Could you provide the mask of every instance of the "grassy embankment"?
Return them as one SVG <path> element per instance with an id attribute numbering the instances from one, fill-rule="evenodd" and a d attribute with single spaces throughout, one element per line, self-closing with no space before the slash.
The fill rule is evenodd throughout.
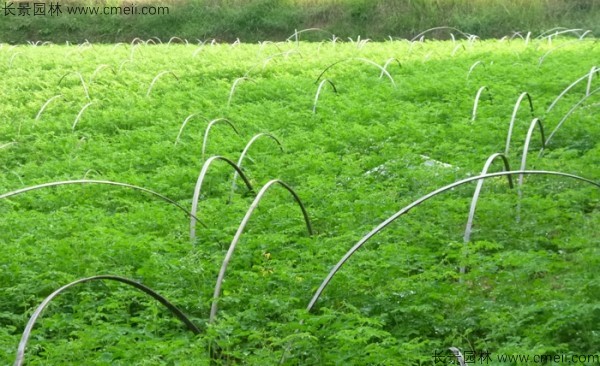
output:
<path id="1" fill-rule="evenodd" d="M 600 34 L 600 2 L 596 0 L 482 0 L 476 1 L 454 0 L 377 1 L 361 0 L 347 1 L 325 0 L 230 0 L 224 1 L 204 0 L 149 2 L 154 6 L 169 6 L 169 15 L 142 16 L 70 15 L 64 13 L 60 16 L 3 16 L 0 21 L 0 42 L 23 43 L 27 41 L 82 42 L 87 39 L 92 42 L 127 42 L 136 37 L 144 38 L 157 37 L 167 41 L 172 35 L 191 40 L 215 38 L 222 41 L 233 41 L 237 38 L 247 42 L 267 40 L 283 40 L 297 29 L 320 27 L 344 38 L 360 36 L 381 40 L 389 36 L 409 38 L 426 29 L 438 26 L 452 26 L 484 38 L 499 37 L 518 31 L 540 32 L 558 26 L 589 29 Z M 68 5 L 119 5 L 119 1 L 108 1 L 104 3 L 87 1 L 75 2 L 60 2 L 64 6 Z M 437 36 L 448 38 L 447 32 L 440 32 Z M 140 8 L 144 2 L 134 2 Z"/>

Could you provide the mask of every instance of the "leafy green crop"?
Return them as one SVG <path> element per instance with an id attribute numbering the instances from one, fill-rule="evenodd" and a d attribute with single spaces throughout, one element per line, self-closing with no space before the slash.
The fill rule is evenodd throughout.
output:
<path id="1" fill-rule="evenodd" d="M 350 248 L 393 214 L 438 188 L 480 174 L 488 157 L 502 155 L 508 164 L 488 161 L 489 174 L 507 168 L 564 172 L 600 182 L 598 63 L 600 46 L 592 37 L 568 38 L 569 33 L 547 37 L 513 37 L 500 40 L 406 41 L 370 42 L 366 40 L 245 44 L 156 44 L 139 40 L 126 44 L 0 46 L 0 62 L 6 70 L 0 91 L 0 196 L 0 259 L 0 361 L 12 363 L 29 316 L 48 295 L 75 280 L 101 275 L 124 277 L 147 286 L 176 306 L 201 330 L 196 336 L 155 301 L 130 288 L 102 282 L 80 284 L 56 297 L 37 321 L 25 353 L 26 364 L 144 365 L 261 364 L 317 364 L 396 365 L 435 364 L 434 353 L 453 348 L 499 354 L 597 355 L 600 348 L 599 212 L 600 190 L 596 186 L 562 176 L 535 174 L 513 175 L 513 189 L 501 174 L 480 184 L 476 209 L 470 206 L 477 183 L 459 185 L 410 210 L 365 243 L 334 276 L 310 312 L 305 309 L 327 274 Z M 287 189 L 272 189 L 260 203 L 255 194 L 268 182 L 283 182 L 298 195 L 295 201 Z M 8 192 L 60 181 L 106 182 L 56 185 L 8 196 Z M 306 236 L 307 219 L 299 213 L 298 201 L 304 204 L 315 235 Z M 202 221 L 190 241 L 190 212 Z M 214 289 L 221 268 L 223 283 Z"/>

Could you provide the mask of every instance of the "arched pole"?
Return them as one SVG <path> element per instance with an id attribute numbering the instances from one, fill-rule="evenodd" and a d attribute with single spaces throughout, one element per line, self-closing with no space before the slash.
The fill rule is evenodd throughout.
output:
<path id="1" fill-rule="evenodd" d="M 37 320 L 43 311 L 52 300 L 62 292 L 76 285 L 86 282 L 101 280 L 110 280 L 124 283 L 137 289 L 151 296 L 164 306 L 183 323 L 185 324 L 188 329 L 195 334 L 199 334 L 200 331 L 182 311 L 165 298 L 148 287 L 129 279 L 122 277 L 110 275 L 100 275 L 76 280 L 58 289 L 48 296 L 43 301 L 36 309 L 30 318 L 25 328 L 18 346 L 16 359 L 13 366 L 20 366 L 23 364 L 25 351 L 30 335 Z"/>
<path id="2" fill-rule="evenodd" d="M 231 243 L 224 259 L 219 273 L 214 292 L 210 315 L 210 323 L 215 320 L 218 308 L 218 301 L 221 291 L 222 284 L 228 264 L 242 235 L 243 231 L 262 198 L 272 185 L 278 184 L 291 193 L 293 197 L 300 207 L 306 224 L 309 235 L 313 235 L 312 226 L 307 212 L 302 202 L 299 197 L 292 188 L 282 181 L 277 179 L 274 179 L 265 184 L 259 192 L 241 222 Z"/>
<path id="3" fill-rule="evenodd" d="M 467 183 L 477 180 L 507 175 L 526 174 L 553 175 L 567 177 L 588 183 L 600 188 L 600 183 L 571 174 L 553 171 L 523 171 L 519 170 L 517 171 L 499 172 L 476 176 L 467 178 L 450 184 L 433 191 L 428 194 L 423 196 L 406 206 L 384 221 L 357 242 L 340 260 L 329 273 L 316 291 L 309 303 L 306 310 L 310 312 L 318 300 L 322 293 L 333 277 L 351 256 L 370 239 L 398 218 L 407 213 L 413 208 L 433 197 L 437 195 Z"/>
<path id="4" fill-rule="evenodd" d="M 75 180 L 51 182 L 27 187 L 17 190 L 5 193 L 0 195 L 0 199 L 8 198 L 14 196 L 35 190 L 57 186 L 79 184 L 100 184 L 124 187 L 145 192 L 155 196 L 175 206 L 185 213 L 186 215 L 199 222 L 206 227 L 206 225 L 195 217 L 195 215 L 173 200 L 161 194 L 146 188 L 125 183 L 101 180 L 91 180 L 83 179 L 81 180 Z"/>

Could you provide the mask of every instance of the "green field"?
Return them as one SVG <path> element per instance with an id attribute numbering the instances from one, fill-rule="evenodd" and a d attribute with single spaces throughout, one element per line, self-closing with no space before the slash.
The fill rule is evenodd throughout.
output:
<path id="1" fill-rule="evenodd" d="M 122 276 L 149 287 L 174 304 L 200 329 L 193 333 L 157 301 L 131 286 L 107 280 L 79 284 L 59 294 L 46 308 L 33 328 L 25 354 L 26 365 L 199 365 L 203 364 L 300 365 L 435 365 L 440 352 L 450 364 L 448 347 L 457 347 L 466 353 L 489 352 L 495 365 L 499 355 L 599 355 L 600 336 L 600 143 L 600 71 L 600 45 L 597 40 L 568 33 L 555 36 L 517 35 L 499 40 L 466 39 L 456 33 L 454 41 L 406 41 L 333 40 L 311 43 L 300 41 L 252 44 L 181 44 L 179 39 L 107 45 L 0 45 L 0 62 L 4 71 L 0 91 L 0 298 L 0 364 L 14 363 L 21 334 L 34 310 L 50 293 L 77 279 L 100 275 Z M 407 205 L 448 184 L 480 174 L 487 158 L 504 152 L 512 170 L 556 171 L 584 177 L 597 184 L 549 174 L 512 175 L 512 189 L 504 176 L 484 180 L 468 241 L 464 235 L 476 182 L 455 187 L 410 210 L 365 243 L 339 270 L 310 311 L 306 308 L 329 271 L 361 238 Z M 277 178 L 293 189 L 306 208 L 314 233 L 309 235 L 301 211 L 290 192 L 275 184 L 266 192 L 247 223 L 229 263 L 212 323 L 210 317 L 217 276 L 240 224 L 262 186 Z M 239 177 L 232 186 L 233 167 L 210 157 L 219 155 L 236 162 L 251 137 L 269 132 L 254 141 L 241 165 L 252 192 Z M 206 161 L 211 161 L 198 196 L 196 238 L 190 239 L 190 211 L 197 181 Z M 73 180 L 80 183 L 41 188 L 8 197 L 7 193 L 46 183 Z M 150 193 L 97 181 L 125 183 L 152 190 L 172 200 L 171 204 Z M 504 169 L 500 157 L 490 166 L 490 173 Z M 512 137 L 507 149 L 507 133 L 514 114 Z"/>

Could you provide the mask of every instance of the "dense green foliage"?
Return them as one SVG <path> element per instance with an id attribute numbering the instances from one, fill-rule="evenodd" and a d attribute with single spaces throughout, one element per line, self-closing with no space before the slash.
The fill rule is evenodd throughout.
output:
<path id="1" fill-rule="evenodd" d="M 215 279 L 230 242 L 253 197 L 240 182 L 229 204 L 232 169 L 219 161 L 210 169 L 197 213 L 208 228 L 198 227 L 198 240 L 189 242 L 189 219 L 181 211 L 147 194 L 118 187 L 88 185 L 47 188 L 0 201 L 0 359 L 4 365 L 13 361 L 20 335 L 32 312 L 49 293 L 75 279 L 100 274 L 119 275 L 141 281 L 180 307 L 203 331 L 196 337 L 151 298 L 117 283 L 88 283 L 73 288 L 50 304 L 35 328 L 26 353 L 27 364 L 143 365 L 226 364 L 364 364 L 398 365 L 433 364 L 433 354 L 451 346 L 496 354 L 596 354 L 600 348 L 599 209 L 600 190 L 596 187 L 560 177 L 526 176 L 521 197 L 500 178 L 486 180 L 475 218 L 475 231 L 468 246 L 462 240 L 474 183 L 454 189 L 410 211 L 360 249 L 333 279 L 310 315 L 304 309 L 327 272 L 354 243 L 391 214 L 430 191 L 479 172 L 488 155 L 504 151 L 509 120 L 518 95 L 526 90 L 533 97 L 533 114 L 524 103 L 518 112 L 509 157 L 513 169 L 519 167 L 525 136 L 533 115 L 541 118 L 548 133 L 585 94 L 587 79 L 568 92 L 549 113 L 545 111 L 557 95 L 599 62 L 600 46 L 594 40 L 518 39 L 511 41 L 346 42 L 178 45 L 1 46 L 0 63 L 8 67 L 0 87 L 0 194 L 40 183 L 80 178 L 111 180 L 150 188 L 188 207 L 201 166 L 201 143 L 208 120 L 225 116 L 237 126 L 239 137 L 225 124 L 214 125 L 208 140 L 207 155 L 224 155 L 236 161 L 246 141 L 258 132 L 270 132 L 282 140 L 284 153 L 269 139 L 258 140 L 242 165 L 257 189 L 274 177 L 290 183 L 307 206 L 317 235 L 308 237 L 299 210 L 287 192 L 277 187 L 268 193 L 251 220 L 229 265 L 216 323 L 207 323 Z M 572 113 L 539 157 L 540 137 L 535 133 L 526 167 L 562 171 L 600 181 L 600 131 L 597 92 Z M 337 94 L 325 84 L 313 115 L 317 76 L 336 61 L 322 76 L 335 84 Z M 484 84 L 490 90 L 482 95 L 475 120 L 471 120 L 474 96 Z M 379 64 L 396 57 L 387 68 L 397 87 L 365 58 Z M 186 126 L 177 145 L 174 141 L 185 118 L 198 113 Z M 232 84 L 246 74 L 250 79 L 239 81 L 228 105 Z M 38 115 L 47 99 L 61 94 Z M 600 84 L 596 76 L 591 83 L 593 92 Z"/>
<path id="2" fill-rule="evenodd" d="M 558 26 L 587 29 L 600 34 L 600 1 L 596 0 L 380 0 L 193 0 L 174 1 L 64 0 L 57 2 L 63 6 L 63 13 L 59 15 L 31 15 L 19 16 L 16 6 L 11 15 L 0 18 L 0 42 L 23 43 L 27 41 L 77 42 L 127 42 L 136 37 L 144 38 L 155 37 L 167 39 L 174 35 L 191 40 L 216 38 L 221 41 L 234 41 L 238 38 L 245 42 L 284 40 L 297 29 L 316 27 L 323 28 L 343 38 L 360 36 L 377 40 L 386 39 L 390 36 L 409 38 L 426 29 L 443 25 L 452 26 L 484 38 L 494 37 L 499 38 L 517 31 L 529 30 L 535 33 Z M 168 15 L 75 15 L 66 12 L 66 6 L 131 6 L 132 2 L 140 9 L 145 5 L 155 6 L 152 11 L 158 13 L 157 7 L 168 7 Z M 448 39 L 448 32 L 442 32 L 435 35 L 440 38 Z"/>

